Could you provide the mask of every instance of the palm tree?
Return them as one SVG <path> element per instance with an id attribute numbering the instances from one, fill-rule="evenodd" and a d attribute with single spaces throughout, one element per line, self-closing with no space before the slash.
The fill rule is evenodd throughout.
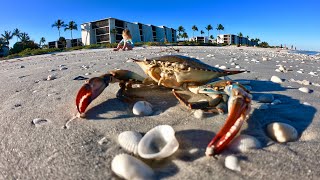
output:
<path id="1" fill-rule="evenodd" d="M 208 26 L 204 28 L 208 31 L 208 38 L 209 36 L 209 31 L 213 29 L 211 25 L 209 24 L 210 25 L 206 25 Z"/>
<path id="2" fill-rule="evenodd" d="M 117 31 L 115 28 L 109 31 L 111 32 L 109 33 L 113 34 L 113 35 L 116 41 L 116 37 Z"/>
<path id="3" fill-rule="evenodd" d="M 19 38 L 20 38 L 22 43 L 25 43 L 30 40 L 30 35 L 29 37 L 28 33 L 23 32 L 25 33 L 20 33 Z"/>
<path id="4" fill-rule="evenodd" d="M 185 38 L 188 38 L 188 36 L 186 32 L 183 32 L 181 36 L 183 38 L 184 38 L 185 41 Z"/>
<path id="5" fill-rule="evenodd" d="M 247 40 L 246 38 L 247 42 L 248 47 L 249 45 L 249 36 L 248 35 L 246 36 Z"/>
<path id="6" fill-rule="evenodd" d="M 17 41 L 18 43 L 18 39 L 20 34 L 20 30 L 17 28 L 13 30 L 13 36 L 16 36 L 17 37 Z"/>
<path id="7" fill-rule="evenodd" d="M 196 25 L 194 25 L 192 26 L 193 34 L 193 40 L 194 38 L 194 31 L 198 31 L 198 29 Z"/>
<path id="8" fill-rule="evenodd" d="M 224 26 L 222 24 L 218 24 L 216 30 L 220 31 L 217 33 L 219 34 L 218 36 L 220 40 L 220 33 L 221 30 L 224 30 Z"/>
<path id="9" fill-rule="evenodd" d="M 181 32 L 185 32 L 185 28 L 183 26 L 179 26 L 177 31 L 179 32 L 178 35 L 178 37 L 181 37 Z"/>
<path id="10" fill-rule="evenodd" d="M 19 35 L 19 39 L 20 39 L 23 46 L 23 50 L 28 41 L 30 41 L 30 37 L 27 33 L 23 32 L 25 33 L 20 33 Z"/>
<path id="11" fill-rule="evenodd" d="M 1 35 L 4 39 L 7 46 L 9 46 L 9 42 L 13 37 L 13 33 L 12 35 L 11 31 L 5 31 L 3 35 L 2 33 Z"/>
<path id="12" fill-rule="evenodd" d="M 2 48 L 5 44 L 5 40 L 4 39 L 0 37 L 0 50 L 1 52 Z"/>
<path id="13" fill-rule="evenodd" d="M 201 29 L 200 34 L 203 35 L 204 33 L 203 29 L 202 31 Z"/>
<path id="14" fill-rule="evenodd" d="M 64 31 L 69 30 L 71 31 L 71 38 L 73 41 L 72 30 L 78 30 L 77 25 L 75 22 L 76 21 L 70 21 L 68 25 L 65 25 L 65 27 Z"/>
<path id="15" fill-rule="evenodd" d="M 57 27 L 57 28 L 59 32 L 59 39 L 61 37 L 60 34 L 60 29 L 61 27 L 65 27 L 66 25 L 63 23 L 65 22 L 60 19 L 58 19 L 53 25 L 52 23 L 52 27 Z"/>
<path id="16" fill-rule="evenodd" d="M 41 47 L 41 43 L 43 43 L 43 45 L 46 41 L 47 40 L 43 37 L 41 37 L 39 44 L 40 48 Z"/>
<path id="17" fill-rule="evenodd" d="M 240 33 L 238 33 L 239 39 L 239 46 L 241 44 L 243 35 L 240 31 Z"/>
<path id="18" fill-rule="evenodd" d="M 219 36 L 220 34 L 221 29 L 223 31 L 224 30 L 224 26 L 222 24 L 218 24 L 216 30 L 220 31 L 219 32 Z"/>
<path id="19" fill-rule="evenodd" d="M 82 26 L 84 27 L 80 29 L 83 31 L 87 31 L 86 32 L 85 45 L 87 45 L 87 38 L 90 31 L 90 26 L 87 24 L 83 24 Z"/>

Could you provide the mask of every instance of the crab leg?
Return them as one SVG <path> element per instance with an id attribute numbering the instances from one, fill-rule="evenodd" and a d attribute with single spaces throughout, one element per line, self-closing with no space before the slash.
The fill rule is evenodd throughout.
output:
<path id="1" fill-rule="evenodd" d="M 130 86 L 133 83 L 141 83 L 145 79 L 144 78 L 137 74 L 133 72 L 126 70 L 115 70 L 117 71 L 112 71 L 99 77 L 95 77 L 88 80 L 80 89 L 77 94 L 76 99 L 76 105 L 79 113 L 84 113 L 89 104 L 102 93 L 105 88 L 111 83 L 120 82 L 120 89 L 117 94 L 118 98 L 124 97 L 124 91 L 126 87 L 126 83 L 129 83 Z"/>
<path id="2" fill-rule="evenodd" d="M 228 116 L 224 125 L 208 145 L 206 152 L 206 156 L 211 156 L 220 153 L 229 143 L 236 135 L 239 131 L 243 123 L 248 117 L 251 107 L 250 102 L 251 104 L 251 96 L 242 86 L 237 84 L 228 85 L 225 90 L 228 95 L 230 96 L 228 102 Z"/>

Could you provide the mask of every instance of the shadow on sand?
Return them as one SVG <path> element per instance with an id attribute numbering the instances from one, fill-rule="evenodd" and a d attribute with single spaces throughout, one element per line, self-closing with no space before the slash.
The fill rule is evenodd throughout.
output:
<path id="1" fill-rule="evenodd" d="M 272 105 L 268 103 L 268 109 L 263 110 L 261 109 L 254 109 L 250 117 L 247 121 L 248 128 L 240 133 L 245 134 L 251 135 L 255 137 L 262 143 L 262 147 L 266 147 L 268 143 L 273 142 L 267 135 L 266 130 L 267 125 L 273 122 L 280 122 L 292 125 L 298 132 L 299 136 L 304 132 L 311 123 L 317 110 L 314 107 L 305 105 L 300 103 L 299 100 L 293 98 L 282 94 L 270 93 L 268 92 L 277 91 L 285 91 L 289 89 L 297 89 L 295 88 L 287 88 L 283 87 L 279 84 L 268 81 L 260 81 L 254 80 L 249 83 L 253 87 L 253 91 L 251 93 L 253 96 L 253 100 L 258 101 L 258 97 L 264 94 L 271 94 L 275 97 L 273 98 L 281 101 L 281 104 Z"/>
<path id="2" fill-rule="evenodd" d="M 121 119 L 129 118 L 137 116 L 132 113 L 132 109 L 135 102 L 143 100 L 147 101 L 152 104 L 154 113 L 158 111 L 164 112 L 169 108 L 175 106 L 178 102 L 172 93 L 170 88 L 166 88 L 157 86 L 146 86 L 139 88 L 133 88 L 127 91 L 127 94 L 142 97 L 140 98 L 136 98 L 131 102 L 127 103 L 120 100 L 116 98 L 108 99 L 102 103 L 96 106 L 94 106 L 87 110 L 86 114 L 86 118 L 92 120 L 100 120 Z M 112 113 L 117 116 L 110 117 L 104 115 L 108 113 Z"/>

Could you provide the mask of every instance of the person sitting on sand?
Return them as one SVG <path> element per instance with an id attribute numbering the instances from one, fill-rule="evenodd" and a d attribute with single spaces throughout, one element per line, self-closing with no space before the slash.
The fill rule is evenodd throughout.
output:
<path id="1" fill-rule="evenodd" d="M 128 50 L 132 50 L 134 46 L 134 43 L 133 43 L 131 34 L 129 30 L 128 29 L 124 29 L 126 30 L 123 30 L 122 35 L 123 39 L 118 43 L 117 48 L 114 49 L 114 51 L 118 51 L 119 49 L 126 50 L 126 49 Z"/>

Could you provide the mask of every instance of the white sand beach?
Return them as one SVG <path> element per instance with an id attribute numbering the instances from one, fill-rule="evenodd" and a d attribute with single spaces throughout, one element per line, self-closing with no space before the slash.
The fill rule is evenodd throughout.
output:
<path id="1" fill-rule="evenodd" d="M 121 132 L 131 130 L 145 133 L 157 125 L 167 124 L 173 127 L 180 145 L 178 151 L 170 157 L 161 161 L 145 161 L 152 167 L 158 179 L 303 179 L 318 179 L 320 175 L 319 163 L 320 159 L 320 114 L 320 57 L 297 54 L 291 54 L 284 50 L 247 47 L 211 47 L 183 46 L 175 47 L 180 52 L 170 51 L 169 47 L 146 47 L 135 47 L 132 51 L 115 52 L 110 49 L 82 50 L 27 57 L 0 61 L 0 179 L 119 179 L 111 170 L 111 161 L 117 154 L 126 153 L 118 144 L 117 137 Z M 194 110 L 189 110 L 176 99 L 169 88 L 153 87 L 134 89 L 134 93 L 144 96 L 145 100 L 152 104 L 154 113 L 150 116 L 137 116 L 132 113 L 132 104 L 124 103 L 116 98 L 116 93 L 119 88 L 118 84 L 110 84 L 99 97 L 88 106 L 85 119 L 77 118 L 69 122 L 77 113 L 75 97 L 85 80 L 73 80 L 79 76 L 89 78 L 96 77 L 115 69 L 127 69 L 146 76 L 140 67 L 133 62 L 126 62 L 131 58 L 141 59 L 160 56 L 170 54 L 177 54 L 196 58 L 210 65 L 218 67 L 224 66 L 231 69 L 244 69 L 251 72 L 229 76 L 234 80 L 244 80 L 249 81 L 253 97 L 250 118 L 243 126 L 240 134 L 252 135 L 260 141 L 261 148 L 239 153 L 228 149 L 215 157 L 205 157 L 205 151 L 208 144 L 222 126 L 227 116 L 214 114 L 200 119 L 194 117 Z M 269 138 L 266 132 L 266 126 L 272 122 L 281 122 L 292 125 L 298 132 L 299 138 L 295 142 L 278 143 Z M 226 168 L 224 164 L 225 157 L 232 154 L 239 159 L 241 171 L 234 171 Z M 273 105 L 267 102 L 262 109 L 258 98 L 265 94 L 270 94 L 281 103 Z M 282 79 L 283 83 L 275 83 L 270 80 L 273 75 Z M 305 93 L 298 89 L 305 86 L 310 92 Z M 41 118 L 38 124 L 32 123 L 35 118 Z M 53 80 L 46 80 L 52 74 Z M 284 67 L 285 71 L 275 70 Z"/>

